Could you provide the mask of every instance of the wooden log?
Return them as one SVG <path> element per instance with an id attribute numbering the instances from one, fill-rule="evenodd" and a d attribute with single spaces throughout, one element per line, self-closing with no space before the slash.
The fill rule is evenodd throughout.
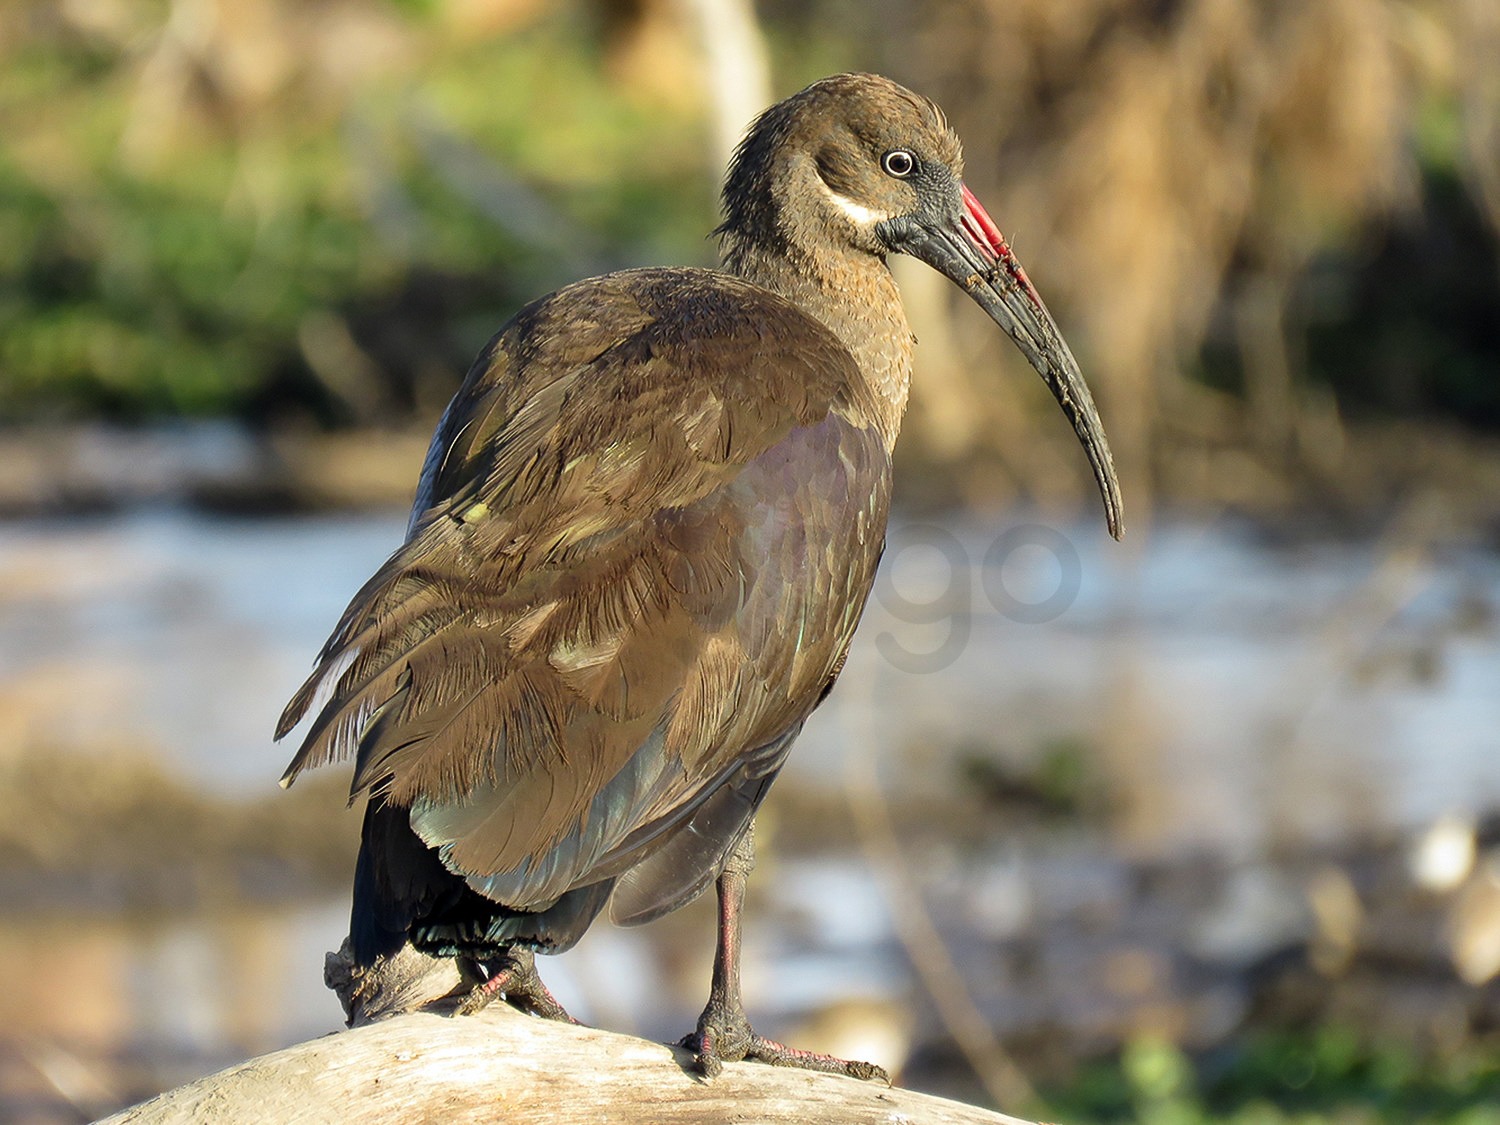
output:
<path id="1" fill-rule="evenodd" d="M 681 1049 L 605 1031 L 538 1019 L 499 1003 L 475 1015 L 454 1017 L 427 1012 L 409 1013 L 310 1041 L 248 1061 L 173 1090 L 105 1120 L 118 1125 L 210 1125 L 233 1122 L 338 1122 L 354 1125 L 400 1122 L 533 1122 L 563 1125 L 628 1122 L 692 1125 L 723 1122 L 930 1125 L 1028 1125 L 1012 1117 L 878 1083 L 755 1063 L 730 1064 L 711 1082 L 693 1073 L 689 1054 Z"/>
<path id="2" fill-rule="evenodd" d="M 645 1122 L 663 1125 L 704 1125 L 721 1122 L 917 1125 L 1031 1125 L 1012 1117 L 874 1082 L 753 1063 L 730 1064 L 711 1082 L 696 1073 L 686 1050 L 629 1036 L 526 1016 L 501 1001 L 470 1017 L 450 1014 L 475 982 L 462 979 L 452 959 L 429 958 L 409 946 L 367 968 L 355 966 L 347 943 L 325 959 L 325 982 L 337 993 L 354 1028 L 259 1057 L 165 1093 L 106 1120 L 105 1125 L 226 1125 L 231 1122 L 336 1122 L 356 1125 L 435 1121 L 524 1123 Z"/>

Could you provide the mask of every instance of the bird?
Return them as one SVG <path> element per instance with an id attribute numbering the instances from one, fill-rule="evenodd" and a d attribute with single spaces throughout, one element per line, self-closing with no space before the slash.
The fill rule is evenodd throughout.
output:
<path id="1" fill-rule="evenodd" d="M 754 856 L 753 819 L 804 724 L 838 679 L 884 550 L 895 446 L 910 388 L 914 341 L 887 258 L 910 254 L 952 280 L 996 322 L 1045 381 L 1083 445 L 1114 537 L 1123 534 L 1122 500 L 1109 445 L 1088 387 L 1054 320 L 991 217 L 964 183 L 961 142 L 936 103 L 880 75 L 853 73 L 823 78 L 766 110 L 748 127 L 723 180 L 720 268 L 634 268 L 572 283 L 521 308 L 483 348 L 439 422 L 422 468 L 405 540 L 354 596 L 279 722 L 277 739 L 311 719 L 282 784 L 306 769 L 353 757 L 350 803 L 365 799 L 351 915 L 351 956 L 362 970 L 410 945 L 434 957 L 456 958 L 474 984 L 461 1012 L 500 998 L 537 1015 L 571 1019 L 538 977 L 534 954 L 568 950 L 606 907 L 616 924 L 648 923 L 717 886 L 718 938 L 707 1006 L 683 1045 L 706 1077 L 743 1058 L 879 1079 L 880 1067 L 804 1052 L 758 1036 L 747 1019 L 739 984 L 741 903 Z"/>

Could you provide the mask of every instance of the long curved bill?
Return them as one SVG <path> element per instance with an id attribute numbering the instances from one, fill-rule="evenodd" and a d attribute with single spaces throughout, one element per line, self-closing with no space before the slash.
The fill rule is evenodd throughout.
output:
<path id="1" fill-rule="evenodd" d="M 1073 427 L 1087 455 L 1104 504 L 1109 532 L 1117 540 L 1124 532 L 1122 500 L 1109 445 L 1090 392 L 1073 355 L 1044 304 L 997 227 L 967 186 L 961 185 L 963 214 L 949 220 L 916 216 L 892 239 L 901 251 L 919 258 L 959 285 L 1008 334 L 1049 387 Z"/>

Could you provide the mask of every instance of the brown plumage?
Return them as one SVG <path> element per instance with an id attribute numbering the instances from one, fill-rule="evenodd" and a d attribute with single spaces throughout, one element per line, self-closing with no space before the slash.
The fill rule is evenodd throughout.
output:
<path id="1" fill-rule="evenodd" d="M 490 966 L 488 991 L 535 995 L 540 983 L 514 950 L 568 948 L 607 901 L 617 921 L 641 922 L 681 905 L 720 874 L 725 932 L 714 997 L 692 1043 L 710 1072 L 721 1057 L 772 1057 L 743 1021 L 731 955 L 749 821 L 802 725 L 836 678 L 875 575 L 890 501 L 890 456 L 906 401 L 912 341 L 884 255 L 913 252 L 964 286 L 1010 333 L 1054 389 L 1090 453 L 1116 533 L 1120 511 L 1106 444 L 1073 359 L 998 232 L 962 186 L 959 142 L 934 104 L 880 77 L 849 74 L 818 83 L 766 112 L 751 129 L 725 182 L 724 272 L 683 269 L 632 270 L 570 285 L 518 312 L 481 354 L 440 423 L 423 470 L 406 541 L 354 598 L 277 729 L 279 738 L 310 714 L 314 722 L 285 775 L 353 755 L 352 797 L 368 796 L 351 931 L 356 960 L 367 965 L 405 943 Z"/>

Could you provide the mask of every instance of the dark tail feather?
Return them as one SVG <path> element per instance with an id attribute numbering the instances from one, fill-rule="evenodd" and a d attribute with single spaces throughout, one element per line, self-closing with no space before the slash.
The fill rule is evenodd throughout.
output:
<path id="1" fill-rule="evenodd" d="M 436 850 L 425 845 L 410 827 L 408 808 L 387 803 L 377 795 L 367 803 L 356 870 L 350 932 L 352 957 L 357 965 L 368 968 L 379 957 L 393 954 L 409 941 L 423 952 L 436 956 L 466 955 L 482 960 L 499 956 L 515 944 L 550 952 L 562 952 L 576 943 L 607 902 L 615 881 L 608 879 L 569 891 L 544 911 L 514 911 L 473 891 L 464 880 L 443 866 Z"/>
<path id="2" fill-rule="evenodd" d="M 367 802 L 355 875 L 350 935 L 352 953 L 356 964 L 368 968 L 378 956 L 393 954 L 406 943 L 413 923 L 460 900 L 468 889 L 461 878 L 445 870 L 435 851 L 427 847 L 410 828 L 407 808 L 388 804 L 378 796 Z"/>
<path id="3" fill-rule="evenodd" d="M 467 898 L 453 909 L 413 928 L 412 943 L 423 951 L 436 956 L 466 955 L 482 961 L 500 955 L 509 947 L 518 945 L 549 953 L 562 953 L 576 944 L 608 900 L 615 881 L 608 879 L 564 893 L 550 908 L 536 912 L 514 911 L 470 891 Z"/>

